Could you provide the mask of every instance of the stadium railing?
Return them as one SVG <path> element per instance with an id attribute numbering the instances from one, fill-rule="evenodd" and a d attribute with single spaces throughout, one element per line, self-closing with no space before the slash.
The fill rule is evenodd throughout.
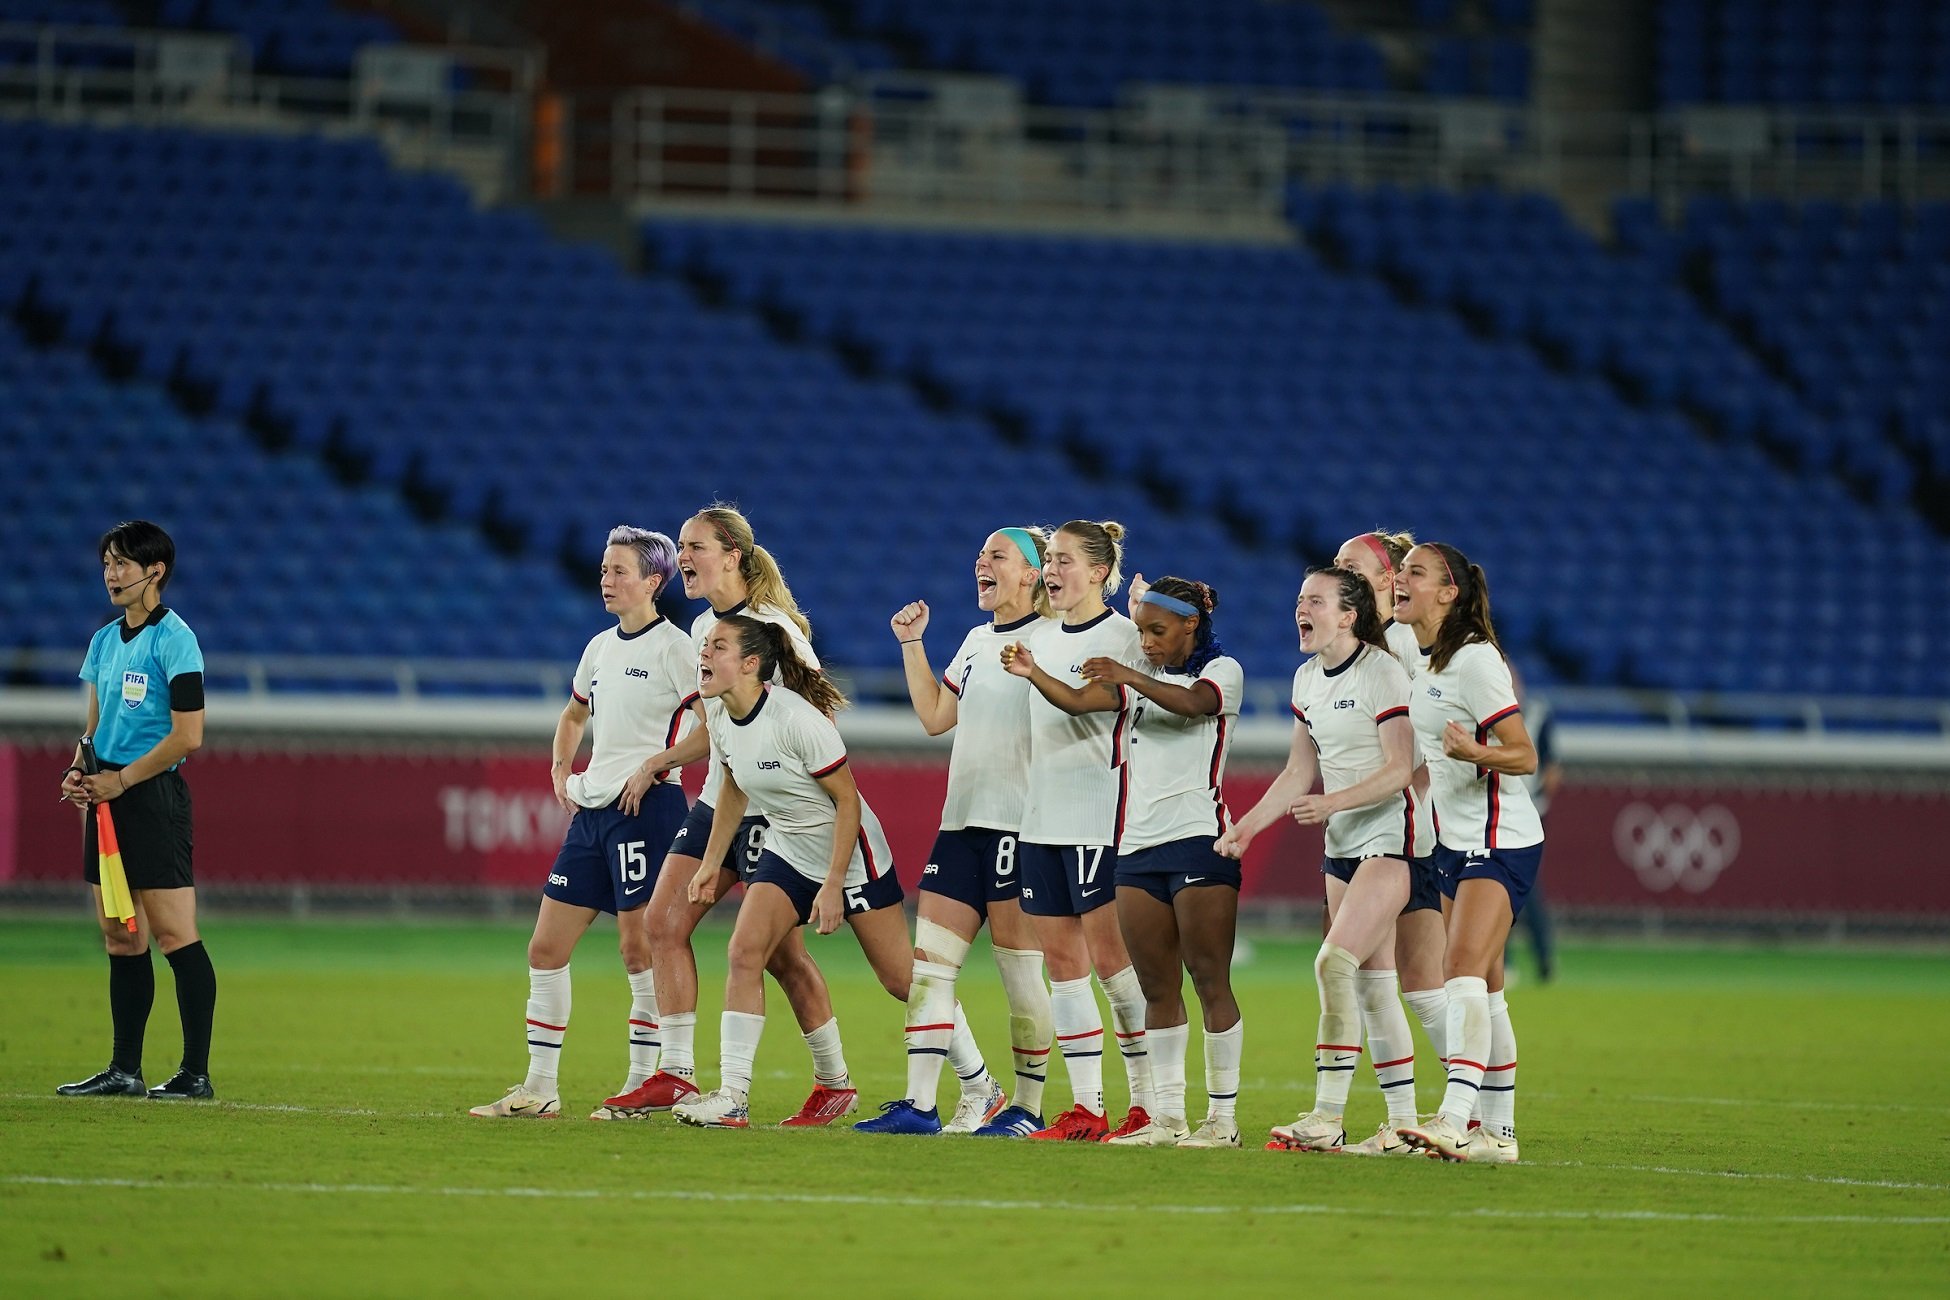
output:
<path id="1" fill-rule="evenodd" d="M 285 130 L 332 129 L 377 135 L 404 164 L 455 171 L 489 199 L 527 194 L 533 103 L 543 72 L 540 50 L 469 45 L 427 46 L 392 44 L 363 47 L 349 78 L 270 75 L 253 69 L 245 41 L 227 33 L 0 23 L 0 47 L 33 51 L 30 59 L 0 65 L 0 112 L 66 120 L 112 118 L 119 124 L 177 124 L 229 129 Z"/>

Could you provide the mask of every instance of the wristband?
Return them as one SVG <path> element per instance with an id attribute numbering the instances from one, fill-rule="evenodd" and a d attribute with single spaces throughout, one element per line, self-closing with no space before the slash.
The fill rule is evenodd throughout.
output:
<path id="1" fill-rule="evenodd" d="M 907 644 L 917 644 L 921 642 L 922 638 L 916 638 L 912 639 L 900 639 L 899 643 L 904 645 Z"/>

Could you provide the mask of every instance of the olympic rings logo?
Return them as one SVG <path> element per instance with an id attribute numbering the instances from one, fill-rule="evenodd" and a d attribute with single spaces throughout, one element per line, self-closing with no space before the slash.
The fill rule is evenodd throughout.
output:
<path id="1" fill-rule="evenodd" d="M 1621 809 L 1614 826 L 1614 845 L 1621 861 L 1632 868 L 1643 885 L 1651 892 L 1664 893 L 1676 885 L 1688 893 L 1698 894 L 1707 890 L 1736 858 L 1740 847 L 1740 824 L 1729 810 L 1715 803 L 1696 812 L 1683 804 L 1669 804 L 1660 810 L 1640 801 Z"/>

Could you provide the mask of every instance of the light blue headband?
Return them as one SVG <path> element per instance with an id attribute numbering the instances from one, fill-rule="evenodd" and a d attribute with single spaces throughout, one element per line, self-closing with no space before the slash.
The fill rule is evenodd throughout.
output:
<path id="1" fill-rule="evenodd" d="M 1151 603 L 1167 611 L 1183 616 L 1199 616 L 1201 611 L 1185 601 L 1148 589 L 1143 596 L 1140 603 Z"/>
<path id="2" fill-rule="evenodd" d="M 1031 568 L 1037 570 L 1042 568 L 1043 562 L 1038 553 L 1032 533 L 1020 527 L 1006 527 L 998 530 L 999 534 L 1010 538 L 1018 547 Z"/>

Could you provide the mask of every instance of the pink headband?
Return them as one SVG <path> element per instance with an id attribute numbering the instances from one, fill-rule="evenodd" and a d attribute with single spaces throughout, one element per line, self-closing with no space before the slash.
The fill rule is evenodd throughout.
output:
<path id="1" fill-rule="evenodd" d="M 1374 552 L 1382 564 L 1386 575 L 1393 575 L 1393 564 L 1388 549 L 1381 540 L 1372 534 L 1362 534 L 1361 538 Z"/>

